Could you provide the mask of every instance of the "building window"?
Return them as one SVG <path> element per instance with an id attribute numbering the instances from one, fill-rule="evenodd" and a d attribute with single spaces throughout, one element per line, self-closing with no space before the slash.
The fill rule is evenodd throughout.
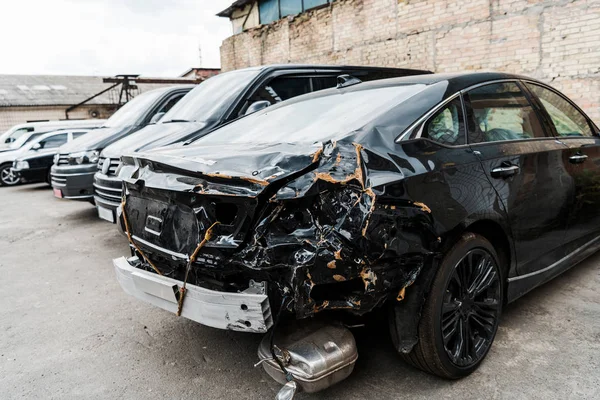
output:
<path id="1" fill-rule="evenodd" d="M 268 24 L 289 15 L 295 15 L 313 8 L 321 6 L 329 3 L 334 0 L 259 0 L 259 6 L 260 24 Z"/>

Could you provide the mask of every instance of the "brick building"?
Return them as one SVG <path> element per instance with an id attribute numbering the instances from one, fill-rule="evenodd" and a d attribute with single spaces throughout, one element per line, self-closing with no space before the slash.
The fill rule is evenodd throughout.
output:
<path id="1" fill-rule="evenodd" d="M 600 0 L 474 0 L 470 1 L 442 0 L 238 0 L 218 16 L 231 18 L 234 34 L 221 45 L 221 61 L 223 71 L 263 64 L 293 62 L 393 66 L 428 69 L 438 72 L 470 70 L 495 70 L 522 74 L 541 79 L 559 89 L 576 101 L 596 122 L 600 122 Z"/>
<path id="2" fill-rule="evenodd" d="M 201 68 L 203 67 L 198 68 L 194 67 L 195 68 L 191 68 L 179 76 L 183 78 L 195 79 L 199 82 L 203 81 L 215 75 L 219 74 L 220 70 L 219 68 Z"/>

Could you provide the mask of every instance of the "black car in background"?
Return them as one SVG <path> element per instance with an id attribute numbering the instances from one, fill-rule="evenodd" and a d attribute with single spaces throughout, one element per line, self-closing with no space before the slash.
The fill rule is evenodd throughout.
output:
<path id="1" fill-rule="evenodd" d="M 99 216 L 111 222 L 115 222 L 117 209 L 120 203 L 122 183 L 118 176 L 121 155 L 129 153 L 142 151 L 199 138 L 220 126 L 247 114 L 280 102 L 303 94 L 334 87 L 338 84 L 337 77 L 346 74 L 364 81 L 412 75 L 426 74 L 430 71 L 405 69 L 350 66 L 306 65 L 285 64 L 254 67 L 227 72 L 213 77 L 199 85 L 189 93 L 156 124 L 149 125 L 126 138 L 118 141 L 102 150 L 98 170 L 94 178 L 95 198 Z"/>
<path id="2" fill-rule="evenodd" d="M 392 341 L 403 358 L 416 367 L 444 378 L 460 378 L 477 369 L 494 341 L 503 306 L 566 270 L 600 248 L 600 130 L 576 105 L 556 90 L 531 78 L 499 73 L 469 73 L 424 75 L 362 83 L 302 96 L 258 112 L 226 126 L 197 141 L 175 149 L 148 152 L 123 158 L 132 168 L 127 180 L 123 218 L 134 257 L 113 260 L 123 290 L 145 301 L 212 327 L 262 333 L 277 324 L 279 313 L 300 319 L 335 311 L 361 315 L 388 304 Z M 262 355 L 264 368 L 283 379 L 285 370 L 293 378 L 302 364 L 294 364 L 287 347 L 271 339 Z M 325 342 L 333 354 L 345 344 Z M 295 343 L 303 339 L 296 331 Z"/>
<path id="3" fill-rule="evenodd" d="M 51 169 L 51 183 L 56 197 L 68 199 L 93 201 L 93 176 L 96 172 L 100 153 L 106 146 L 135 132 L 147 125 L 158 120 L 189 91 L 195 86 L 192 85 L 183 85 L 152 90 L 141 94 L 128 102 L 107 120 L 102 127 L 92 135 L 76 140 L 60 148 L 59 156 Z"/>
<path id="4" fill-rule="evenodd" d="M 39 138 L 28 151 L 21 155 L 13 161 L 12 167 L 12 171 L 19 180 L 26 183 L 39 182 L 47 182 L 49 185 L 51 181 L 50 172 L 51 168 L 58 154 L 59 147 L 91 132 L 88 130 L 78 129 L 74 130 L 59 131 L 46 134 Z"/>

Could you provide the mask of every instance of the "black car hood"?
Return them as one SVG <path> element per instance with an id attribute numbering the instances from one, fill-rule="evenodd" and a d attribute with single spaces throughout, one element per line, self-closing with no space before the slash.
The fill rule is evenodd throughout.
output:
<path id="1" fill-rule="evenodd" d="M 160 123 L 148 125 L 136 132 L 106 147 L 103 151 L 103 157 L 112 158 L 120 158 L 121 155 L 129 153 L 148 150 L 169 145 L 187 139 L 191 134 L 209 127 L 209 124 L 204 122 L 171 122 L 167 123 Z"/>
<path id="2" fill-rule="evenodd" d="M 251 182 L 259 187 L 265 187 L 271 182 L 282 179 L 307 168 L 318 161 L 324 147 L 322 143 L 257 144 L 240 144 L 209 146 L 194 145 L 139 154 L 135 154 L 134 157 L 151 161 L 179 170 L 189 171 L 193 175 L 201 175 L 210 178 Z"/>
<path id="3" fill-rule="evenodd" d="M 101 149 L 118 140 L 128 134 L 137 130 L 138 126 L 124 126 L 120 127 L 105 127 L 97 129 L 75 140 L 60 147 L 60 152 L 61 154 L 78 152 L 92 150 Z"/>

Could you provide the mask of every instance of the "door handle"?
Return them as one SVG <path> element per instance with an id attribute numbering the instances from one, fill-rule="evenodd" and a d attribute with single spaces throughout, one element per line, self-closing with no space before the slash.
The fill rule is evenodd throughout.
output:
<path id="1" fill-rule="evenodd" d="M 503 166 L 492 169 L 491 174 L 492 177 L 497 178 L 504 178 L 512 176 L 518 173 L 518 172 L 520 168 L 518 166 L 514 165 L 503 165 Z"/>
<path id="2" fill-rule="evenodd" d="M 570 157 L 569 158 L 570 162 L 574 164 L 576 164 L 583 163 L 588 157 L 587 155 L 583 154 L 577 154 Z"/>

